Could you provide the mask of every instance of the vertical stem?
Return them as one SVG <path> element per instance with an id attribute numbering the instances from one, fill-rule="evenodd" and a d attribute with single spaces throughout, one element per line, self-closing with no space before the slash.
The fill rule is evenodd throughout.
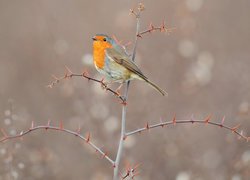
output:
<path id="1" fill-rule="evenodd" d="M 122 108 L 122 114 L 121 131 L 121 135 L 119 143 L 119 145 L 116 158 L 115 162 L 114 173 L 113 180 L 118 180 L 119 170 L 119 166 L 122 154 L 124 141 L 126 132 L 126 113 L 127 107 L 125 103 Z M 124 92 L 125 98 L 126 102 L 127 101 L 128 95 L 128 91 L 130 82 L 129 81 L 126 83 L 125 94 Z"/>
<path id="2" fill-rule="evenodd" d="M 138 36 L 140 28 L 140 12 L 142 11 L 139 11 L 136 18 L 137 22 L 136 29 L 136 33 L 134 46 L 133 51 L 132 57 L 132 61 L 135 61 L 136 52 L 138 39 Z"/>
<path id="3" fill-rule="evenodd" d="M 113 176 L 113 180 L 118 180 L 119 176 L 119 166 L 122 155 L 123 148 L 126 132 L 126 117 L 127 107 L 125 103 L 122 108 L 122 114 L 121 131 L 121 135 L 119 143 L 119 145 L 115 162 L 114 172 Z M 141 13 L 140 9 L 136 17 L 137 22 L 136 29 L 136 35 L 135 40 L 132 57 L 132 61 L 136 61 L 135 60 L 137 45 L 138 37 L 140 26 L 140 11 Z M 126 84 L 124 95 L 125 101 L 126 103 L 128 99 L 128 93 L 130 82 L 129 80 Z"/>

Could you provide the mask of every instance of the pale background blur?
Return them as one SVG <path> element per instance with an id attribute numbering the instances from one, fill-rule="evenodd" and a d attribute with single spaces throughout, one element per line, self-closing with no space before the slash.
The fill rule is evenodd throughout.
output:
<path id="1" fill-rule="evenodd" d="M 125 0 L 88 1 L 84 0 L 43 0 L 38 1 L 26 0 L 0 0 L 0 127 L 10 134 L 15 134 L 30 127 L 31 120 L 38 124 L 46 124 L 48 119 L 52 119 L 52 124 L 58 124 L 61 119 L 66 127 L 74 130 L 81 124 L 83 134 L 90 131 L 94 142 L 108 152 L 111 157 L 115 158 L 120 132 L 121 107 L 116 98 L 102 90 L 99 85 L 80 78 L 65 81 L 50 89 L 45 87 L 52 79 L 50 74 L 63 75 L 65 64 L 75 72 L 80 73 L 86 68 L 92 76 L 100 78 L 92 65 L 92 46 L 91 37 L 97 33 L 104 33 L 115 36 L 125 42 L 132 41 L 135 35 L 135 18 L 129 15 L 129 9 L 136 6 L 139 1 Z M 225 115 L 227 124 L 233 126 L 240 122 L 245 133 L 250 134 L 249 110 L 250 96 L 250 35 L 249 12 L 250 0 L 222 0 L 218 1 L 204 0 L 144 0 L 146 9 L 142 17 L 142 29 L 145 29 L 152 21 L 156 26 L 164 20 L 168 26 L 177 27 L 176 31 L 169 35 L 157 32 L 151 35 L 147 35 L 139 42 L 136 60 L 146 75 L 169 93 L 169 98 L 164 98 L 143 82 L 133 81 L 129 93 L 127 124 L 127 129 L 131 130 L 145 126 L 146 122 L 152 124 L 164 120 L 170 120 L 175 113 L 178 119 L 187 119 L 193 114 L 195 118 L 205 118 L 208 114 L 212 114 L 212 120 L 219 121 Z M 131 137 L 126 140 L 123 162 L 137 163 L 141 163 L 139 180 L 173 180 L 250 180 L 250 144 L 240 140 L 232 133 L 221 128 L 194 124 L 189 124 L 152 130 L 148 133 Z M 38 131 L 24 137 L 23 141 L 10 141 L 0 145 L 0 180 L 44 180 L 83 180 L 109 180 L 112 176 L 112 168 L 106 160 L 102 160 L 86 145 L 76 138 L 63 133 L 48 131 Z"/>

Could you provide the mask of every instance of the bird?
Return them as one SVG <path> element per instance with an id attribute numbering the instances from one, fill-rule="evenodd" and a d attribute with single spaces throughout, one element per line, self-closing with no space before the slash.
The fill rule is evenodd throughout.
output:
<path id="1" fill-rule="evenodd" d="M 97 71 L 101 74 L 108 80 L 112 83 L 115 82 L 121 83 L 121 84 L 118 89 L 125 83 L 130 80 L 136 79 L 139 80 L 144 81 L 164 96 L 168 94 L 154 83 L 147 78 L 139 68 L 131 59 L 130 55 L 127 52 L 124 46 L 121 45 L 112 38 L 110 36 L 103 34 L 97 34 L 92 38 L 93 40 L 93 62 L 95 67 Z"/>

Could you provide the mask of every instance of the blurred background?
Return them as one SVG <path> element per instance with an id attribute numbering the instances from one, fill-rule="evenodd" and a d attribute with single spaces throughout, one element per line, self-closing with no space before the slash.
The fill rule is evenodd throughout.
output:
<path id="1" fill-rule="evenodd" d="M 61 76 L 65 73 L 64 64 L 74 72 L 81 73 L 85 68 L 93 77 L 100 78 L 92 64 L 92 36 L 99 32 L 114 35 L 124 42 L 134 41 L 136 19 L 129 15 L 129 9 L 137 6 L 138 1 L 126 0 L 91 1 L 81 0 L 45 0 L 41 1 L 23 0 L 0 0 L 0 126 L 9 134 L 14 135 L 30 127 L 32 120 L 37 125 L 46 124 L 49 118 L 55 126 L 62 120 L 66 128 L 74 130 L 81 126 L 83 134 L 90 131 L 93 142 L 106 151 L 111 157 L 115 158 L 120 136 L 121 106 L 116 98 L 102 89 L 100 85 L 78 78 L 63 81 L 50 89 L 45 87 L 52 81 L 51 75 Z M 141 19 L 141 30 L 146 29 L 151 21 L 155 25 L 160 25 L 164 19 L 167 26 L 178 28 L 169 35 L 157 32 L 146 35 L 139 41 L 136 61 L 146 75 L 170 94 L 167 98 L 163 97 L 143 82 L 133 81 L 130 86 L 127 121 L 127 130 L 133 130 L 145 126 L 146 122 L 150 124 L 158 123 L 161 119 L 170 121 L 175 113 L 178 119 L 189 119 L 193 113 L 195 118 L 202 119 L 211 113 L 213 121 L 219 122 L 226 115 L 226 124 L 233 126 L 240 123 L 244 134 L 250 134 L 249 108 L 250 98 L 250 35 L 249 12 L 250 2 L 246 0 L 231 1 L 227 0 L 214 1 L 204 0 L 156 0 L 143 1 L 146 8 Z M 250 144 L 238 139 L 232 132 L 216 127 L 193 124 L 187 124 L 151 130 L 140 135 L 130 137 L 126 140 L 122 166 L 128 162 L 133 164 L 142 163 L 139 176 L 135 179 L 148 180 L 154 179 L 161 180 L 250 180 Z M 22 141 L 18 139 L 0 145 L 0 180 L 43 180 L 66 180 L 70 179 L 105 180 L 112 179 L 113 170 L 109 163 L 97 156 L 91 148 L 76 138 L 60 132 L 45 131 L 37 131 L 24 137 Z M 127 48 L 131 51 L 132 45 Z"/>

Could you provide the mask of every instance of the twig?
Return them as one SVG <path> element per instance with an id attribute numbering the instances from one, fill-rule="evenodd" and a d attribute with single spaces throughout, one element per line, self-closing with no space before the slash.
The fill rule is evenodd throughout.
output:
<path id="1" fill-rule="evenodd" d="M 134 45 L 132 57 L 132 61 L 135 61 L 136 51 L 137 50 L 138 38 L 139 36 L 138 35 L 140 31 L 140 19 L 141 13 L 144 9 L 145 8 L 143 4 L 141 3 L 140 3 L 138 8 L 138 12 L 136 14 L 136 22 L 137 20 L 136 27 L 136 33 Z"/>
<path id="2" fill-rule="evenodd" d="M 155 31 L 164 32 L 166 32 L 168 34 L 172 33 L 176 28 L 175 27 L 171 28 L 167 28 L 164 22 L 164 20 L 161 25 L 156 27 L 151 23 L 150 23 L 149 27 L 145 30 L 138 33 L 137 36 L 138 37 L 142 38 L 142 36 L 148 33 L 151 33 Z"/>
<path id="3" fill-rule="evenodd" d="M 139 169 L 138 168 L 142 165 L 139 163 L 133 166 L 129 164 L 128 165 L 126 168 L 126 171 L 124 176 L 121 172 L 120 175 L 120 176 L 122 180 L 124 179 L 131 178 L 129 179 L 133 179 L 141 172 L 137 170 Z"/>
<path id="4" fill-rule="evenodd" d="M 193 119 L 193 117 L 189 119 L 183 120 L 176 120 L 175 116 L 171 121 L 161 122 L 156 124 L 150 125 L 147 123 L 145 127 L 134 130 L 126 133 L 126 137 L 133 135 L 138 134 L 144 131 L 149 131 L 147 130 L 152 129 L 160 127 L 167 127 L 168 125 L 183 124 L 190 124 L 198 123 L 211 125 L 220 127 L 221 128 L 225 128 L 223 129 L 229 130 L 236 134 L 241 138 L 247 141 L 247 143 L 250 139 L 250 137 L 247 136 L 243 134 L 243 131 L 239 131 L 240 124 L 233 127 L 228 126 L 224 125 L 224 122 L 225 118 L 223 117 L 220 123 L 216 122 L 214 122 L 210 121 L 211 117 L 211 115 L 203 120 L 197 120 Z"/>
<path id="5" fill-rule="evenodd" d="M 90 77 L 86 71 L 80 74 L 74 73 L 66 66 L 65 65 L 66 72 L 63 76 L 59 77 L 57 77 L 54 75 L 52 75 L 52 78 L 54 78 L 54 82 L 53 80 L 47 87 L 52 88 L 57 84 L 63 80 L 75 77 L 81 77 L 85 78 L 89 81 L 92 81 L 100 84 L 105 90 L 110 92 L 118 98 L 120 99 L 122 104 L 126 104 L 126 102 L 125 98 L 120 95 L 119 93 L 114 90 L 113 90 L 107 86 L 107 85 L 104 81 L 104 79 L 99 80 L 94 78 Z"/>
<path id="6" fill-rule="evenodd" d="M 114 167 L 114 162 L 107 154 L 107 153 L 102 150 L 95 145 L 91 140 L 90 133 L 88 133 L 86 137 L 85 137 L 80 134 L 80 130 L 79 127 L 77 131 L 74 131 L 67 129 L 64 128 L 62 123 L 61 121 L 59 126 L 54 126 L 50 125 L 50 121 L 48 121 L 47 125 L 44 125 L 34 126 L 34 122 L 32 120 L 31 126 L 28 130 L 24 131 L 22 131 L 18 134 L 13 136 L 9 135 L 2 129 L 3 138 L 1 140 L 0 138 L 0 142 L 4 142 L 8 140 L 13 139 L 21 138 L 25 135 L 37 130 L 42 129 L 48 130 L 52 130 L 64 132 L 75 136 L 86 142 L 89 145 L 104 158 L 107 159 Z"/>

